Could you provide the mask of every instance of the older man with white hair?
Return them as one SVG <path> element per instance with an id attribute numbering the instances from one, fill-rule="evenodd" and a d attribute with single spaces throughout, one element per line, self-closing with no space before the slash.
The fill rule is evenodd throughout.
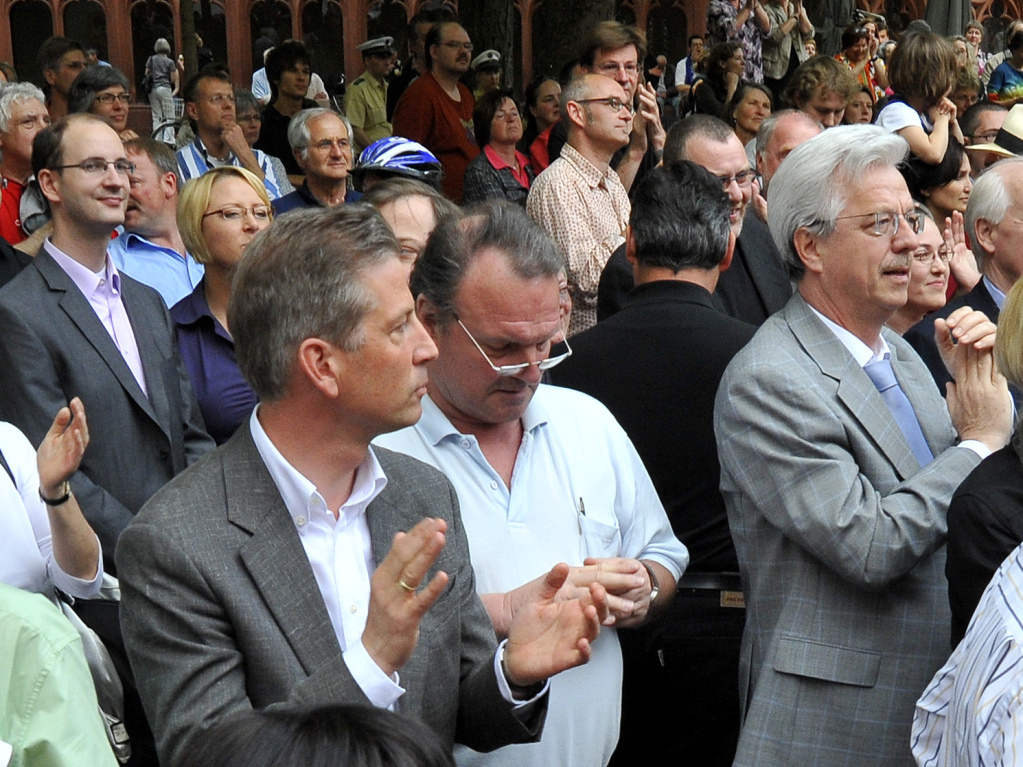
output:
<path id="1" fill-rule="evenodd" d="M 727 368 L 715 403 L 715 427 L 721 464 L 721 488 L 738 557 L 747 610 L 740 674 L 743 722 L 735 765 L 912 765 L 909 741 L 915 699 L 948 655 L 949 616 L 944 573 L 945 518 L 951 493 L 981 459 L 1006 443 L 1013 419 L 1006 385 L 993 363 L 994 324 L 967 307 L 936 323 L 942 354 L 957 375 L 947 410 L 925 368 L 913 350 L 883 324 L 906 301 L 911 261 L 922 222 L 897 167 L 909 151 L 905 140 L 870 125 L 829 129 L 797 147 L 772 179 L 767 207 L 772 236 L 798 280 L 798 293 L 764 325 Z"/>
<path id="2" fill-rule="evenodd" d="M 2 192 L 0 196 L 0 236 L 13 245 L 22 241 L 49 219 L 46 206 L 34 180 L 31 161 L 33 142 L 36 135 L 51 123 L 45 103 L 45 96 L 40 89 L 29 83 L 10 83 L 0 89 L 0 172 L 2 176 Z"/>
<path id="3" fill-rule="evenodd" d="M 301 111 L 293 117 L 288 127 L 288 139 L 296 160 L 305 175 L 305 181 L 293 192 L 277 200 L 274 205 L 276 213 L 280 215 L 295 209 L 309 207 L 329 207 L 357 202 L 361 197 L 361 193 L 349 188 L 349 174 L 353 167 L 352 126 L 347 117 L 325 108 L 315 108 Z"/>

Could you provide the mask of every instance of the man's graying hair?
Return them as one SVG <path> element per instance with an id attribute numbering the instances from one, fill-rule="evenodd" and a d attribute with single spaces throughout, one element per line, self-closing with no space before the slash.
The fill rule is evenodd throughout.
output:
<path id="1" fill-rule="evenodd" d="M 364 317 L 375 305 L 375 298 L 363 283 L 362 275 L 370 268 L 391 258 L 398 259 L 399 244 L 385 222 L 373 207 L 363 204 L 298 210 L 276 221 L 250 243 L 236 273 L 228 313 L 229 323 L 234 339 L 238 366 L 261 401 L 280 400 L 286 393 L 301 343 L 308 338 L 319 338 L 350 351 L 358 350 L 364 340 L 359 326 Z"/>
<path id="2" fill-rule="evenodd" d="M 564 257 L 552 239 L 516 205 L 502 201 L 485 203 L 440 222 L 432 234 L 412 273 L 411 288 L 414 296 L 424 295 L 447 317 L 455 313 L 454 302 L 460 283 L 470 265 L 484 250 L 495 249 L 504 254 L 516 275 L 525 279 L 557 276 L 564 263 Z"/>
<path id="3" fill-rule="evenodd" d="M 699 114 L 689 116 L 673 125 L 666 138 L 663 153 L 663 162 L 665 166 L 687 159 L 688 145 L 693 138 L 702 137 L 716 143 L 724 143 L 729 141 L 735 134 L 732 128 L 719 118 L 708 115 Z"/>
<path id="4" fill-rule="evenodd" d="M 287 132 L 288 140 L 292 150 L 299 152 L 303 160 L 308 158 L 308 149 L 312 142 L 309 124 L 312 120 L 329 115 L 335 116 L 343 122 L 346 128 L 350 145 L 352 141 L 352 125 L 346 116 L 327 108 L 311 108 L 299 111 L 290 121 Z"/>
<path id="5" fill-rule="evenodd" d="M 0 86 L 0 133 L 9 133 L 11 126 L 12 108 L 14 104 L 35 99 L 45 104 L 45 97 L 41 89 L 30 83 L 24 82 L 15 82 Z"/>
<path id="6" fill-rule="evenodd" d="M 896 134 L 874 125 L 854 125 L 832 128 L 802 143 L 794 149 L 772 179 L 768 192 L 768 222 L 772 236 L 792 275 L 800 279 L 806 271 L 793 243 L 793 236 L 798 229 L 805 227 L 817 236 L 826 237 L 834 231 L 837 218 L 845 206 L 848 189 L 867 173 L 880 167 L 896 168 L 909 152 L 908 142 Z"/>

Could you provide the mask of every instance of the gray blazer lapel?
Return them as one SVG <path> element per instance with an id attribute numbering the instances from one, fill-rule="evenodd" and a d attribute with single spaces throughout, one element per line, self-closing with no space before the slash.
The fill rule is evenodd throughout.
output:
<path id="1" fill-rule="evenodd" d="M 333 626 L 298 534 L 278 490 L 260 457 L 246 423 L 224 449 L 223 462 L 229 521 L 252 534 L 250 540 L 240 547 L 240 557 L 279 627 L 307 674 L 337 661 L 340 649 Z"/>
<path id="2" fill-rule="evenodd" d="M 920 467 L 906 439 L 888 407 L 867 375 L 844 346 L 811 310 L 802 297 L 797 294 L 784 310 L 786 319 L 794 335 L 824 374 L 837 382 L 837 396 L 849 410 L 850 414 L 875 441 L 879 449 L 893 465 L 901 478 L 905 479 L 919 471 Z"/>
<path id="3" fill-rule="evenodd" d="M 43 248 L 32 263 L 39 270 L 51 291 L 63 293 L 58 300 L 61 308 L 78 328 L 84 337 L 95 349 L 108 366 L 115 377 L 140 408 L 156 422 L 160 423 L 151 405 L 106 329 L 80 290 Z"/>
<path id="4" fill-rule="evenodd" d="M 166 385 L 168 383 L 165 359 L 160 353 L 156 335 L 157 331 L 167 333 L 166 328 L 156 328 L 152 326 L 150 314 L 143 310 L 137 303 L 139 296 L 129 286 L 122 282 L 122 299 L 133 330 L 146 382 L 148 394 L 146 399 L 150 406 L 153 418 L 172 442 L 170 407 Z"/>

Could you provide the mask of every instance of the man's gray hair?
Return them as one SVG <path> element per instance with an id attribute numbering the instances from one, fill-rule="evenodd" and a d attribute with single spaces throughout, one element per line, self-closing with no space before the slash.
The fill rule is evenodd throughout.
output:
<path id="1" fill-rule="evenodd" d="M 879 167 L 895 167 L 906 158 L 909 150 L 907 142 L 898 135 L 872 125 L 855 125 L 832 128 L 804 142 L 794 149 L 772 179 L 768 192 L 768 222 L 772 236 L 791 273 L 798 278 L 805 272 L 804 266 L 793 244 L 793 236 L 798 229 L 805 227 L 817 236 L 826 237 L 834 231 L 836 220 L 846 205 L 848 188 L 866 173 Z"/>
<path id="2" fill-rule="evenodd" d="M 572 78 L 562 91 L 559 102 L 560 114 L 564 115 L 567 114 L 567 104 L 571 101 L 578 102 L 586 98 L 589 94 L 589 88 L 586 81 L 586 74 Z"/>
<path id="3" fill-rule="evenodd" d="M 967 233 L 979 262 L 988 254 L 982 250 L 976 236 L 976 221 L 983 219 L 994 225 L 999 225 L 1007 213 L 1012 202 L 1010 194 L 1005 182 L 1007 176 L 1023 174 L 1023 156 L 1004 159 L 987 168 L 974 184 L 964 218 Z"/>
<path id="4" fill-rule="evenodd" d="M 45 105 L 45 97 L 41 89 L 29 82 L 15 82 L 0 86 L 0 134 L 9 132 L 13 105 L 27 100 L 36 99 Z"/>
<path id="5" fill-rule="evenodd" d="M 735 134 L 732 128 L 721 119 L 709 115 L 697 114 L 690 116 L 674 124 L 666 137 L 663 154 L 663 163 L 667 166 L 683 160 L 688 160 L 687 151 L 689 142 L 694 138 L 701 137 L 716 143 L 724 143 L 729 141 Z"/>
<path id="6" fill-rule="evenodd" d="M 454 301 L 461 281 L 472 262 L 485 250 L 494 249 L 504 254 L 514 273 L 523 278 L 556 277 L 565 263 L 564 256 L 546 232 L 528 217 L 520 207 L 504 201 L 491 201 L 469 209 L 458 216 L 452 216 L 440 222 L 430 237 L 426 247 L 416 262 L 411 279 L 411 289 L 414 296 L 424 295 L 448 318 L 455 313 Z"/>
<path id="7" fill-rule="evenodd" d="M 771 114 L 763 121 L 755 139 L 755 152 L 758 157 L 765 152 L 780 121 L 790 116 L 805 123 L 809 126 L 815 126 L 820 131 L 824 130 L 823 126 L 805 113 L 796 109 L 784 109 Z"/>
<path id="8" fill-rule="evenodd" d="M 360 325 L 365 315 L 375 306 L 376 298 L 365 286 L 363 276 L 368 269 L 399 255 L 399 244 L 380 214 L 371 206 L 358 204 L 324 208 L 300 209 L 280 218 L 257 236 L 247 248 L 234 280 L 228 313 L 239 368 L 261 401 L 276 401 L 285 396 L 296 364 L 298 348 L 305 339 L 319 338 L 350 351 L 358 350 L 364 339 Z"/>
<path id="9" fill-rule="evenodd" d="M 311 133 L 308 122 L 327 115 L 337 116 L 344 124 L 348 133 L 349 141 L 351 145 L 353 140 L 351 123 L 346 116 L 327 108 L 312 108 L 299 111 L 290 121 L 287 133 L 288 140 L 292 149 L 299 152 L 303 160 L 307 159 L 308 149 L 311 143 Z"/>

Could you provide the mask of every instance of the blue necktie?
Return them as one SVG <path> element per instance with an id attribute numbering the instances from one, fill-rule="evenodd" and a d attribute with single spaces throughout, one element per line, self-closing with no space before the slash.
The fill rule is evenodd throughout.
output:
<path id="1" fill-rule="evenodd" d="M 914 455 L 922 467 L 934 459 L 933 454 L 928 446 L 917 418 L 910 402 L 898 383 L 893 370 L 890 359 L 886 358 L 867 364 L 863 368 L 883 398 L 908 442 Z"/>

